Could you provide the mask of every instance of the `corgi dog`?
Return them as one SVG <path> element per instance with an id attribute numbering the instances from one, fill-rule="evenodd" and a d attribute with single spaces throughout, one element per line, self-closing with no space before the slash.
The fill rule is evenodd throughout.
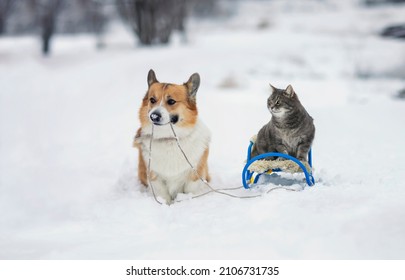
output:
<path id="1" fill-rule="evenodd" d="M 168 83 L 162 83 L 158 81 L 153 70 L 150 70 L 147 77 L 148 89 L 143 99 L 139 112 L 141 126 L 138 130 L 134 140 L 134 145 L 139 151 L 138 176 L 143 185 L 148 186 L 148 178 L 157 196 L 163 198 L 167 204 L 171 204 L 179 193 L 194 193 L 204 190 L 205 185 L 200 178 L 208 182 L 210 178 L 207 164 L 211 134 L 205 124 L 199 120 L 196 100 L 196 96 L 200 83 L 200 77 L 198 73 L 194 73 L 183 85 Z M 174 130 L 180 145 L 188 159 L 199 175 L 191 168 L 178 146 L 173 131 Z M 148 172 L 149 158 L 151 154 L 149 174 Z"/>

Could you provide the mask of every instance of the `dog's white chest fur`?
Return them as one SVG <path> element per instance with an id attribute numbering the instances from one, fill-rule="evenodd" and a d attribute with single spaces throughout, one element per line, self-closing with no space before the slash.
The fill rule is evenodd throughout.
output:
<path id="1" fill-rule="evenodd" d="M 190 175 L 193 171 L 178 146 L 169 124 L 164 126 L 154 126 L 152 145 L 150 170 L 158 177 L 157 182 L 153 184 L 158 189 L 157 192 L 167 200 L 171 200 L 164 196 L 168 195 L 173 199 L 177 193 L 182 192 L 187 188 L 190 183 Z M 197 121 L 195 126 L 188 128 L 179 128 L 173 127 L 179 140 L 180 145 L 192 165 L 196 168 L 201 158 L 209 145 L 210 139 L 210 131 L 201 121 Z M 146 164 L 148 164 L 150 155 L 149 153 L 150 137 L 152 127 L 144 129 L 145 136 L 150 136 L 143 139 L 142 144 L 142 151 Z"/>

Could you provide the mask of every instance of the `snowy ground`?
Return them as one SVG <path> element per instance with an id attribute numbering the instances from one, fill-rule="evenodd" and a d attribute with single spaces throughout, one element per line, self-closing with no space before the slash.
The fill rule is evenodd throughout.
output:
<path id="1" fill-rule="evenodd" d="M 403 20 L 405 6 L 359 7 L 352 1 L 249 1 L 238 8 L 238 14 L 226 21 L 190 22 L 187 45 L 177 40 L 169 47 L 133 48 L 133 38 L 122 29 L 107 35 L 107 50 L 95 52 L 93 39 L 87 36 L 55 37 L 52 58 L 40 57 L 37 38 L 0 38 L 0 259 L 405 259 L 405 253 L 405 145 L 404 115 L 405 101 L 394 97 L 405 84 L 405 42 L 381 39 L 376 35 L 383 26 Z M 137 112 L 146 89 L 146 74 L 152 67 L 161 81 L 182 83 L 194 72 L 200 72 L 202 82 L 198 95 L 200 115 L 213 133 L 209 163 L 215 188 L 241 186 L 241 172 L 249 139 L 270 117 L 266 104 L 270 83 L 277 87 L 293 85 L 305 107 L 314 118 L 317 132 L 313 150 L 316 185 L 298 192 L 279 190 L 265 194 L 276 182 L 295 189 L 305 185 L 302 179 L 269 181 L 250 191 L 240 189 L 232 193 L 240 195 L 264 193 L 261 198 L 242 200 L 214 194 L 200 198 L 162 206 L 155 203 L 150 193 L 141 187 L 136 177 L 137 153 L 131 146 L 133 136 L 139 125 Z"/>

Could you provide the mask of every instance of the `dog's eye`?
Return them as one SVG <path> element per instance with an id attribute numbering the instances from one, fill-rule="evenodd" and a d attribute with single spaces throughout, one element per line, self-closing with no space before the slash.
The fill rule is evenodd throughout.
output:
<path id="1" fill-rule="evenodd" d="M 152 96 L 149 100 L 151 104 L 152 102 L 152 104 L 156 103 L 156 99 L 153 97 Z"/>
<path id="2" fill-rule="evenodd" d="M 166 102 L 170 105 L 174 105 L 176 102 L 174 99 L 170 99 Z"/>

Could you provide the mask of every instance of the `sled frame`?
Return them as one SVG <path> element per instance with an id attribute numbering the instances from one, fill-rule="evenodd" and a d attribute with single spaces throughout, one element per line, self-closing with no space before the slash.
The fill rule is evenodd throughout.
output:
<path id="1" fill-rule="evenodd" d="M 252 177 L 255 172 L 251 172 L 248 168 L 253 162 L 269 157 L 282 157 L 288 160 L 295 162 L 302 170 L 304 174 L 307 185 L 311 187 L 311 186 L 315 185 L 315 180 L 312 174 L 312 149 L 311 147 L 308 153 L 308 163 L 311 169 L 310 173 L 308 171 L 301 161 L 296 158 L 286 154 L 275 152 L 266 153 L 258 155 L 252 158 L 251 157 L 251 153 L 254 142 L 250 141 L 247 152 L 247 161 L 244 167 L 242 174 L 242 182 L 245 189 L 250 189 L 250 182 Z M 260 176 L 267 173 L 268 171 L 277 172 L 282 172 L 283 170 L 279 168 L 275 168 L 262 173 L 257 174 L 254 180 L 253 184 L 256 184 Z"/>

